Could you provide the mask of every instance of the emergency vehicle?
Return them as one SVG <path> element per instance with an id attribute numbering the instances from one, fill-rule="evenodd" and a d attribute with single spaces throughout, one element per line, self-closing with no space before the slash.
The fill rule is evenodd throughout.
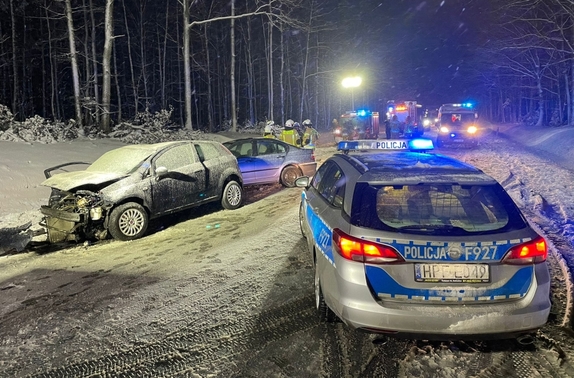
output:
<path id="1" fill-rule="evenodd" d="M 401 124 L 401 132 L 403 137 L 411 138 L 412 137 L 418 137 L 423 136 L 424 130 L 420 122 L 421 117 L 419 116 L 419 112 L 422 106 L 415 101 L 406 101 L 396 102 L 392 100 L 387 102 L 387 119 L 390 120 L 396 115 L 398 120 Z M 407 126 L 410 120 L 410 127 Z"/>
<path id="2" fill-rule="evenodd" d="M 440 147 L 447 144 L 455 144 L 476 146 L 478 144 L 479 132 L 477 123 L 478 115 L 471 103 L 451 103 L 444 104 L 439 108 L 436 146 Z"/>
<path id="3" fill-rule="evenodd" d="M 518 338 L 519 342 L 530 339 L 547 321 L 550 311 L 550 275 L 546 261 L 548 252 L 545 239 L 532 228 L 518 207 L 500 183 L 474 166 L 444 155 L 428 153 L 434 147 L 430 139 L 341 140 L 338 151 L 323 162 L 313 177 L 299 177 L 294 184 L 302 189 L 299 213 L 299 223 L 314 270 L 314 289 L 317 314 L 322 321 L 342 320 L 347 326 L 365 331 L 412 338 L 447 340 L 498 338 Z"/>
<path id="4" fill-rule="evenodd" d="M 342 138 L 357 139 L 377 139 L 379 134 L 379 112 L 375 112 L 363 109 L 364 110 L 350 111 L 340 116 L 339 124 L 342 128 Z"/>

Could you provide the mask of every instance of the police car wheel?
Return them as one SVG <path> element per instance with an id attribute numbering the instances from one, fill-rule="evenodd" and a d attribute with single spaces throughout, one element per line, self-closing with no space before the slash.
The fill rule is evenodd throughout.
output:
<path id="1" fill-rule="evenodd" d="M 290 188 L 295 186 L 295 180 L 299 177 L 301 176 L 300 170 L 297 167 L 293 166 L 286 166 L 281 173 L 281 178 L 280 178 L 282 186 L 288 187 Z"/>
<path id="2" fill-rule="evenodd" d="M 316 310 L 318 315 L 321 322 L 332 322 L 336 321 L 337 317 L 333 312 L 328 306 L 325 301 L 322 293 L 321 286 L 317 264 L 315 264 L 315 274 L 314 285 Z"/>
<path id="3" fill-rule="evenodd" d="M 301 203 L 299 210 L 299 220 L 300 230 L 302 235 L 306 240 L 307 238 L 307 236 L 305 232 L 304 223 L 304 210 L 303 203 Z"/>

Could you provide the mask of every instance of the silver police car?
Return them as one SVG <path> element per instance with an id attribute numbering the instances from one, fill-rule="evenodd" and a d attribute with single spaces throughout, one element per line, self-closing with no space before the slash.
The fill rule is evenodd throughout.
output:
<path id="1" fill-rule="evenodd" d="M 299 214 L 301 230 L 307 241 L 315 269 L 315 294 L 317 311 L 323 321 L 332 321 L 338 318 L 351 327 L 371 332 L 422 339 L 480 339 L 517 337 L 530 334 L 546 323 L 550 309 L 550 274 L 546 263 L 547 247 L 545 240 L 532 229 L 511 198 L 497 181 L 473 166 L 442 155 L 427 153 L 432 147 L 431 140 L 344 141 L 339 143 L 339 152 L 327 159 L 312 178 L 302 177 L 295 182 L 303 189 Z"/>

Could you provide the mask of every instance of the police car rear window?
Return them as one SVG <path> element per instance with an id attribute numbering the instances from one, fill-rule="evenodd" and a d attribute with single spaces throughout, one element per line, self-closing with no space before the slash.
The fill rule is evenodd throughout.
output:
<path id="1" fill-rule="evenodd" d="M 438 235 L 449 235 L 486 234 L 524 228 L 526 225 L 519 211 L 508 195 L 500 185 L 458 185 L 432 184 L 380 186 L 374 186 L 366 184 L 357 184 L 352 207 L 351 222 L 359 226 L 383 230 Z"/>

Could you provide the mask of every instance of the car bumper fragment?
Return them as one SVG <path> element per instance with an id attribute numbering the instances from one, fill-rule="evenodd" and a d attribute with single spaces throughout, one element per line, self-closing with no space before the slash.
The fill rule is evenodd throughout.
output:
<path id="1" fill-rule="evenodd" d="M 299 165 L 300 168 L 302 172 L 303 176 L 307 176 L 310 177 L 314 175 L 316 171 L 317 167 L 317 163 L 315 162 L 311 162 L 313 163 L 303 163 Z"/>
<path id="2" fill-rule="evenodd" d="M 74 222 L 80 222 L 81 218 L 80 214 L 76 213 L 73 213 L 56 209 L 54 209 L 48 206 L 43 205 L 40 210 L 43 215 L 67 221 Z"/>

